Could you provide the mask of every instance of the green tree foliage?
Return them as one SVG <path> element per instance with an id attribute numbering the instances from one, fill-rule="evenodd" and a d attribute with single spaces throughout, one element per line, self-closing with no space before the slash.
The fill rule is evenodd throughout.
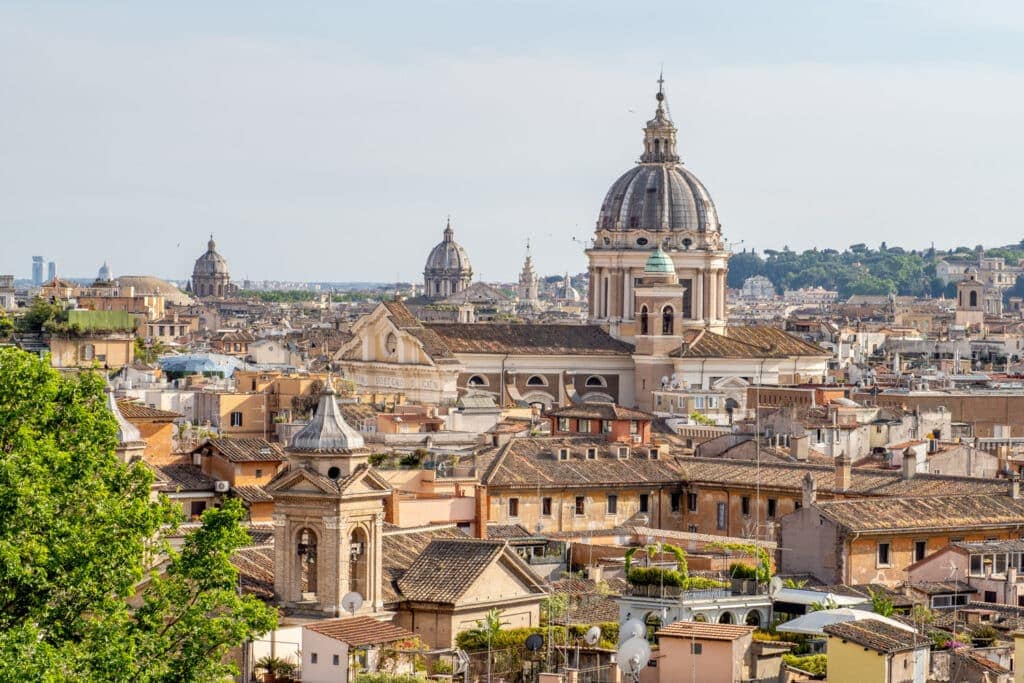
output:
<path id="1" fill-rule="evenodd" d="M 275 627 L 277 614 L 253 597 L 237 595 L 237 573 L 228 558 L 248 537 L 239 525 L 245 511 L 236 500 L 204 514 L 202 527 L 188 536 L 180 553 L 170 550 L 163 536 L 180 519 L 180 509 L 163 499 L 154 502 L 150 496 L 152 473 L 142 464 L 123 465 L 116 457 L 116 423 L 104 404 L 104 380 L 94 372 L 64 378 L 43 360 L 15 349 L 0 349 L 0 680 L 152 682 L 221 680 L 231 670 L 221 662 L 228 649 Z M 127 602 L 134 595 L 135 610 Z"/>
<path id="2" fill-rule="evenodd" d="M 67 323 L 67 314 L 63 307 L 39 297 L 35 297 L 30 306 L 20 317 L 17 323 L 18 329 L 23 332 L 42 332 L 49 326 Z"/>
<path id="3" fill-rule="evenodd" d="M 881 616 L 890 617 L 894 614 L 894 607 L 892 599 L 886 595 L 883 591 L 869 588 L 868 590 L 870 597 L 873 611 Z"/>
<path id="4" fill-rule="evenodd" d="M 159 340 L 155 339 L 147 343 L 142 337 L 136 337 L 134 344 L 135 358 L 140 362 L 147 364 L 154 364 L 160 357 L 168 352 L 167 346 Z"/>
<path id="5" fill-rule="evenodd" d="M 784 664 L 806 672 L 815 676 L 823 676 L 827 674 L 827 654 L 808 655 L 802 656 L 790 654 L 783 654 L 783 661 Z"/>

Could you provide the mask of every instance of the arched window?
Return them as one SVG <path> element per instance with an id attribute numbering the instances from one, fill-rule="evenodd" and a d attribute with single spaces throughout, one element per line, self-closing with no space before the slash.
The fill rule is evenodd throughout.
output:
<path id="1" fill-rule="evenodd" d="M 725 611 L 719 616 L 718 623 L 723 624 L 734 624 L 734 618 L 731 612 Z"/>
<path id="2" fill-rule="evenodd" d="M 606 387 L 607 384 L 604 378 L 600 376 L 588 376 L 585 382 L 585 387 Z"/>
<path id="3" fill-rule="evenodd" d="M 971 291 L 969 294 L 969 307 L 977 307 L 978 303 L 978 297 L 976 291 Z"/>
<path id="4" fill-rule="evenodd" d="M 648 311 L 646 305 L 642 305 L 640 313 L 640 334 L 645 335 L 649 334 Z"/>
<path id="5" fill-rule="evenodd" d="M 674 311 L 671 306 L 667 306 L 663 309 L 662 332 L 663 335 L 674 335 Z"/>
<path id="6" fill-rule="evenodd" d="M 487 386 L 488 384 L 487 380 L 483 376 L 479 375 L 474 375 L 469 378 L 467 382 L 468 386 L 478 387 L 481 386 Z"/>
<path id="7" fill-rule="evenodd" d="M 315 532 L 307 528 L 302 528 L 297 535 L 296 553 L 298 557 L 300 590 L 304 598 L 311 595 L 315 596 L 317 589 L 317 538 Z"/>
<path id="8" fill-rule="evenodd" d="M 646 629 L 646 639 L 653 644 L 658 642 L 657 636 L 655 635 L 662 625 L 662 620 L 660 616 L 657 612 L 649 612 L 645 617 L 644 621 Z"/>
<path id="9" fill-rule="evenodd" d="M 541 376 L 537 375 L 533 375 L 528 378 L 527 383 L 528 386 L 547 386 L 547 381 Z"/>

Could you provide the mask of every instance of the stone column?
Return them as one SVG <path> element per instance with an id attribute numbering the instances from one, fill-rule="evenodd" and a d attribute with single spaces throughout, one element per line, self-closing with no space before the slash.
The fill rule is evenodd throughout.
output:
<path id="1" fill-rule="evenodd" d="M 697 271 L 691 281 L 693 291 L 691 294 L 691 312 L 694 319 L 698 320 L 702 320 L 704 316 L 704 276 L 701 271 Z"/>
<path id="2" fill-rule="evenodd" d="M 341 582 L 341 568 L 345 566 L 345 558 L 341 555 L 339 530 L 342 526 L 342 519 L 338 516 L 323 516 L 323 523 L 324 532 L 318 548 L 318 575 L 317 596 L 322 611 L 331 616 L 339 616 L 342 610 L 341 603 L 341 598 L 347 591 L 347 586 Z"/>
<path id="3" fill-rule="evenodd" d="M 291 602 L 296 599 L 294 583 L 291 576 L 292 563 L 291 546 L 289 539 L 289 529 L 286 514 L 275 512 L 272 516 L 274 529 L 275 549 L 275 556 L 274 560 L 275 574 L 274 589 L 278 598 L 284 602 Z"/>
<path id="4" fill-rule="evenodd" d="M 598 311 L 596 301 L 596 290 L 598 285 L 596 277 L 596 269 L 592 265 L 588 270 L 589 275 L 588 298 L 588 307 L 591 319 L 598 318 Z"/>
<path id="5" fill-rule="evenodd" d="M 726 300 L 727 284 L 726 271 L 723 269 L 719 269 L 718 274 L 720 287 L 719 290 L 719 299 L 718 303 L 719 309 L 719 319 L 725 321 L 727 316 L 726 309 Z"/>
<path id="6" fill-rule="evenodd" d="M 373 524 L 371 537 L 368 542 L 373 548 L 373 556 L 372 565 L 368 567 L 367 586 L 368 591 L 372 596 L 372 603 L 376 611 L 380 611 L 383 607 L 382 584 L 383 578 L 382 557 L 383 513 L 377 512 Z"/>

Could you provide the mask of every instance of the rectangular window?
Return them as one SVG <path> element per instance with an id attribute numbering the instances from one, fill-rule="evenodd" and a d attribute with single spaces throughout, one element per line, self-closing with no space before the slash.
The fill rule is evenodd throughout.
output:
<path id="1" fill-rule="evenodd" d="M 697 508 L 698 502 L 696 493 L 687 493 L 687 508 L 689 512 L 697 512 Z"/>
<path id="2" fill-rule="evenodd" d="M 628 459 L 630 451 L 629 447 L 618 447 L 618 459 Z"/>
<path id="3" fill-rule="evenodd" d="M 565 448 L 559 449 L 559 460 L 568 460 L 569 456 L 569 449 Z"/>
<path id="4" fill-rule="evenodd" d="M 703 643 L 691 643 L 691 655 L 702 655 L 702 651 Z"/>
<path id="5" fill-rule="evenodd" d="M 578 422 L 578 431 L 581 433 L 590 433 L 591 429 L 590 420 L 588 419 L 579 419 Z"/>
<path id="6" fill-rule="evenodd" d="M 587 449 L 587 456 L 586 454 L 587 459 L 594 460 L 597 456 L 597 448 L 591 447 Z"/>
<path id="7" fill-rule="evenodd" d="M 338 654 L 334 654 L 333 656 L 332 654 L 332 664 L 336 666 L 340 665 L 340 657 Z"/>
<path id="8" fill-rule="evenodd" d="M 767 501 L 767 517 L 772 518 L 776 517 L 777 509 L 777 500 L 770 497 Z"/>
<path id="9" fill-rule="evenodd" d="M 639 429 L 638 428 L 638 422 L 635 420 L 631 420 L 629 429 L 630 433 L 634 435 L 638 433 Z"/>
<path id="10" fill-rule="evenodd" d="M 569 422 L 568 418 L 560 417 L 557 421 L 557 427 L 558 431 L 563 432 L 569 432 Z"/>
<path id="11" fill-rule="evenodd" d="M 984 593 L 984 602 L 991 603 L 995 603 L 997 600 L 997 595 L 996 591 L 990 591 L 986 590 Z"/>
<path id="12" fill-rule="evenodd" d="M 230 414 L 230 425 L 233 427 L 241 427 L 243 423 L 243 418 L 242 413 L 238 411 L 235 411 Z"/>
<path id="13" fill-rule="evenodd" d="M 970 554 L 969 569 L 970 576 L 983 576 L 983 556 L 978 554 Z"/>
<path id="14" fill-rule="evenodd" d="M 577 496 L 575 499 L 575 507 L 574 511 L 576 516 L 581 516 L 585 514 L 585 497 L 581 496 Z"/>
<path id="15" fill-rule="evenodd" d="M 1007 563 L 1007 557 L 1006 553 L 999 553 L 995 555 L 995 559 L 993 573 L 1002 575 L 1006 573 Z"/>
<path id="16" fill-rule="evenodd" d="M 255 477 L 259 478 L 263 476 L 263 470 L 258 468 L 255 471 Z"/>
<path id="17" fill-rule="evenodd" d="M 704 397 L 700 396 L 696 396 L 694 399 L 694 405 L 695 409 L 704 409 Z"/>
<path id="18" fill-rule="evenodd" d="M 660 456 L 659 450 L 655 448 L 653 448 L 649 450 L 649 458 L 652 460 L 658 460 Z"/>
<path id="19" fill-rule="evenodd" d="M 312 653 L 311 654 L 311 664 L 317 664 L 318 662 L 318 653 L 314 652 Z"/>
<path id="20" fill-rule="evenodd" d="M 601 430 L 603 434 L 610 434 L 612 431 L 612 422 L 609 420 L 602 420 L 601 425 Z"/>
<path id="21" fill-rule="evenodd" d="M 919 540 L 914 542 L 914 562 L 919 561 L 924 559 L 926 555 L 927 547 L 927 540 Z"/>
<path id="22" fill-rule="evenodd" d="M 741 511 L 742 515 L 746 517 L 750 515 L 750 496 L 741 496 Z"/>
<path id="23" fill-rule="evenodd" d="M 677 492 L 670 493 L 670 508 L 671 512 L 680 512 L 680 502 L 681 494 Z"/>
<path id="24" fill-rule="evenodd" d="M 206 501 L 192 501 L 190 507 L 190 517 L 197 518 L 202 515 L 206 508 Z"/>
<path id="25" fill-rule="evenodd" d="M 508 499 L 508 517 L 518 517 L 519 513 L 519 500 L 516 496 Z"/>
<path id="26" fill-rule="evenodd" d="M 728 525 L 727 512 L 727 503 L 717 503 L 717 529 L 722 530 L 726 530 Z"/>
<path id="27" fill-rule="evenodd" d="M 691 533 L 698 533 L 698 525 L 694 524 L 689 524 L 688 527 L 688 532 Z"/>
<path id="28" fill-rule="evenodd" d="M 877 548 L 877 562 L 878 566 L 884 566 L 886 567 L 891 565 L 891 559 L 890 555 L 891 545 L 887 542 L 879 542 Z"/>
<path id="29" fill-rule="evenodd" d="M 543 497 L 541 503 L 541 512 L 542 516 L 551 516 L 552 512 L 552 497 Z"/>
<path id="30" fill-rule="evenodd" d="M 644 493 L 639 495 L 639 512 L 644 513 L 649 513 L 649 494 Z"/>
<path id="31" fill-rule="evenodd" d="M 617 494 L 609 494 L 607 497 L 607 514 L 617 514 Z"/>

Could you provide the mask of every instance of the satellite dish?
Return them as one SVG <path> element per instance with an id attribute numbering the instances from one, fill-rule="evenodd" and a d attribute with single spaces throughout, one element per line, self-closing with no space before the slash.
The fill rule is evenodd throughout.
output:
<path id="1" fill-rule="evenodd" d="M 343 608 L 351 614 L 353 615 L 363 604 L 363 598 L 359 592 L 349 592 L 343 596 L 341 603 Z"/>
<path id="2" fill-rule="evenodd" d="M 535 633 L 530 635 L 525 642 L 525 648 L 531 652 L 538 652 L 543 646 L 543 637 L 539 634 Z"/>
<path id="3" fill-rule="evenodd" d="M 587 644 L 592 646 L 597 644 L 599 642 L 601 634 L 601 629 L 597 626 L 592 626 L 586 633 L 584 636 L 584 640 Z"/>
<path id="4" fill-rule="evenodd" d="M 617 655 L 617 665 L 622 672 L 632 677 L 636 680 L 641 670 L 647 665 L 651 655 L 650 645 L 644 638 L 634 637 L 620 645 Z"/>
<path id="5" fill-rule="evenodd" d="M 783 582 L 778 576 L 773 576 L 769 583 L 769 596 L 775 596 L 779 590 L 783 589 Z"/>
<path id="6" fill-rule="evenodd" d="M 644 623 L 637 619 L 630 619 L 623 624 L 620 628 L 619 640 L 621 644 L 632 638 L 643 638 L 646 634 L 646 627 Z"/>

